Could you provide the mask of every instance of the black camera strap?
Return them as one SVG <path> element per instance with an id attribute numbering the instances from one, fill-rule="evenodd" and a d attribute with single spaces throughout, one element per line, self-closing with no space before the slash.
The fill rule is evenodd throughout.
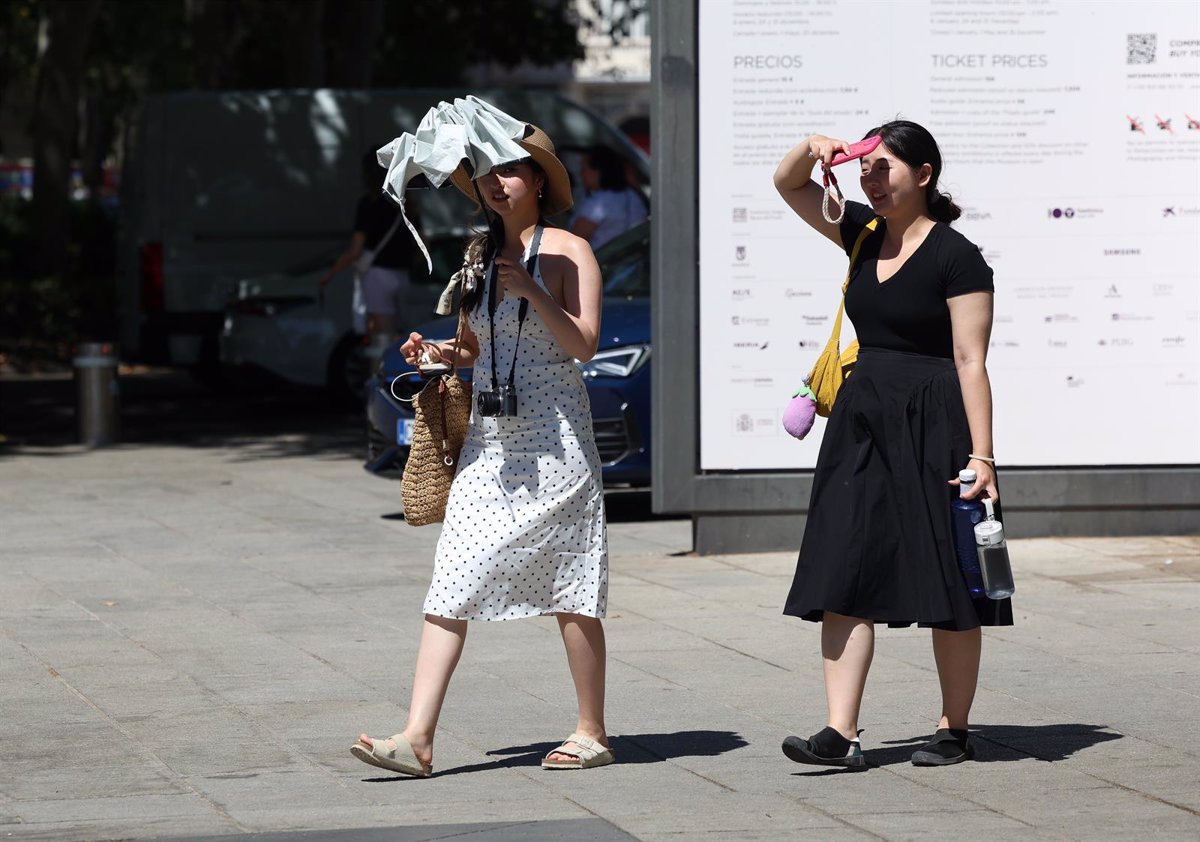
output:
<path id="1" fill-rule="evenodd" d="M 497 281 L 497 267 L 493 258 L 488 285 L 488 301 L 492 365 L 492 391 L 498 390 L 495 332 L 495 314 L 500 298 Z M 517 339 L 507 380 L 507 385 L 513 388 L 515 379 L 515 369 L 523 325 L 528 313 L 529 305 L 528 299 L 522 298 L 519 306 Z M 531 277 L 535 274 L 543 226 L 537 225 L 530 243 L 529 255 L 525 263 L 526 270 Z"/>

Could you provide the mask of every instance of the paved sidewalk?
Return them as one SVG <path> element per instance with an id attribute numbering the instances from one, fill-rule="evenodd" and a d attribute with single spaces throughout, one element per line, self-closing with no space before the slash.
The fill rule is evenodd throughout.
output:
<path id="1" fill-rule="evenodd" d="M 984 668 L 975 713 L 980 761 L 943 769 L 912 768 L 907 755 L 930 731 L 939 703 L 927 631 L 881 629 L 863 716 L 869 770 L 858 774 L 797 767 L 778 750 L 783 735 L 811 733 L 824 723 L 817 627 L 780 616 L 794 554 L 693 558 L 687 521 L 618 522 L 611 526 L 609 722 L 620 764 L 584 773 L 543 772 L 536 760 L 573 727 L 573 694 L 553 620 L 474 625 L 443 716 L 431 781 L 384 777 L 350 757 L 348 747 L 360 730 L 387 735 L 402 726 L 437 527 L 414 529 L 398 518 L 398 486 L 370 477 L 339 453 L 322 459 L 268 439 L 238 447 L 126 447 L 93 453 L 50 448 L 0 458 L 0 838 L 97 839 L 268 833 L 271 840 L 328 839 L 797 839 L 1197 839 L 1200 826 L 1200 537 L 1014 540 L 1017 626 L 986 632 Z"/>

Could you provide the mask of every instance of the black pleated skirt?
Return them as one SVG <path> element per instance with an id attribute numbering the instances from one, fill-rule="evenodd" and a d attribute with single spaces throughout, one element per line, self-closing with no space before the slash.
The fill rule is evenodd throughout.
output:
<path id="1" fill-rule="evenodd" d="M 951 503 L 958 491 L 948 484 L 967 463 L 971 440 L 956 369 L 950 359 L 864 347 L 852 374 L 842 386 L 827 425 L 816 466 L 808 516 L 797 568 L 783 613 L 818 622 L 826 611 L 898 626 L 916 625 L 949 630 L 968 630 L 983 625 L 1012 625 L 1011 600 L 972 599 L 959 570 L 951 530 Z"/>

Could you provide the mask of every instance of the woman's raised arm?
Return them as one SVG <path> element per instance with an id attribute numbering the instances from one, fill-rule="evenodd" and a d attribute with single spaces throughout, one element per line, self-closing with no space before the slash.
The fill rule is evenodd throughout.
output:
<path id="1" fill-rule="evenodd" d="M 839 151 L 848 151 L 849 145 L 846 141 L 831 139 L 821 135 L 812 135 L 801 142 L 786 154 L 774 173 L 774 183 L 779 193 L 791 208 L 813 229 L 842 248 L 843 246 L 839 225 L 825 221 L 822 212 L 823 187 L 812 180 L 812 173 L 818 161 L 828 164 Z"/>

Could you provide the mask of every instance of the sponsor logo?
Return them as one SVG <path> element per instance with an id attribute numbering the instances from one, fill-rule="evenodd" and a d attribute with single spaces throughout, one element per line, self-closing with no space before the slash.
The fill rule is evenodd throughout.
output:
<path id="1" fill-rule="evenodd" d="M 735 288 L 731 290 L 731 298 L 736 301 L 752 299 L 753 295 L 751 288 Z"/>
<path id="2" fill-rule="evenodd" d="M 1098 345 L 1102 347 L 1124 348 L 1133 346 L 1134 342 L 1131 338 L 1123 337 L 1117 337 L 1106 339 L 1103 338 L 1098 341 Z"/>
<path id="3" fill-rule="evenodd" d="M 1052 207 L 1047 210 L 1048 217 L 1054 219 L 1085 219 L 1097 217 L 1103 213 L 1102 209 L 1096 208 Z"/>
<path id="4" fill-rule="evenodd" d="M 815 349 L 821 347 L 820 341 L 816 340 L 798 340 L 798 347 L 802 349 Z"/>
<path id="5" fill-rule="evenodd" d="M 1058 349 L 1067 348 L 1068 344 L 1066 340 L 1053 338 L 1048 340 L 1048 347 Z"/>
<path id="6" fill-rule="evenodd" d="M 1153 295 L 1159 297 L 1172 295 L 1174 291 L 1174 285 L 1167 283 L 1154 283 L 1151 288 Z"/>
<path id="7" fill-rule="evenodd" d="M 746 259 L 747 251 L 745 245 L 737 245 L 735 252 L 736 259 L 739 261 L 743 261 Z"/>
<path id="8" fill-rule="evenodd" d="M 770 317 L 750 317 L 735 315 L 731 317 L 731 324 L 735 326 L 756 327 L 767 327 L 770 323 Z"/>
<path id="9" fill-rule="evenodd" d="M 1138 118 L 1126 115 L 1129 123 L 1129 131 L 1145 134 L 1145 130 L 1142 121 Z"/>
<path id="10" fill-rule="evenodd" d="M 1103 255 L 1107 257 L 1112 256 L 1139 256 L 1142 251 L 1138 248 L 1105 248 L 1103 251 Z"/>
<path id="11" fill-rule="evenodd" d="M 1185 347 L 1187 344 L 1187 337 L 1182 335 L 1162 337 L 1162 347 L 1167 348 L 1174 348 Z"/>
<path id="12" fill-rule="evenodd" d="M 1083 378 L 1072 375 L 1068 375 L 1065 379 L 1065 385 L 1069 388 L 1077 388 L 1083 386 L 1085 382 Z"/>
<path id="13" fill-rule="evenodd" d="M 1167 207 L 1163 209 L 1162 214 L 1163 217 L 1171 217 L 1175 216 L 1175 209 L 1172 207 Z"/>
<path id="14" fill-rule="evenodd" d="M 1014 293 L 1017 299 L 1024 300 L 1039 299 L 1070 299 L 1075 288 L 1069 285 L 1055 286 L 1038 286 L 1016 287 Z"/>
<path id="15" fill-rule="evenodd" d="M 996 349 L 1015 349 L 1020 347 L 1020 343 L 1013 340 L 992 340 L 990 343 L 990 347 Z"/>
<path id="16" fill-rule="evenodd" d="M 992 218 L 992 213 L 985 211 L 979 211 L 968 209 L 963 212 L 963 218 L 968 221 L 980 221 L 987 220 Z"/>
<path id="17" fill-rule="evenodd" d="M 801 297 L 811 297 L 812 293 L 810 290 L 806 290 L 789 287 L 785 289 L 784 294 L 785 299 L 791 299 Z"/>
<path id="18" fill-rule="evenodd" d="M 736 207 L 732 209 L 732 221 L 735 223 L 745 223 L 748 218 L 747 208 L 743 207 Z"/>
<path id="19" fill-rule="evenodd" d="M 824 324 L 829 318 L 827 315 L 806 315 L 801 316 L 802 321 L 806 325 L 812 326 Z"/>
<path id="20" fill-rule="evenodd" d="M 1063 314 L 1053 314 L 1044 316 L 1044 323 L 1076 323 L 1080 320 L 1077 316 L 1070 314 Z"/>
<path id="21" fill-rule="evenodd" d="M 1154 317 L 1150 315 L 1127 313 L 1112 313 L 1112 321 L 1152 321 Z"/>
<path id="22" fill-rule="evenodd" d="M 1166 131 L 1173 135 L 1174 133 L 1171 124 L 1171 118 L 1162 118 L 1156 114 L 1155 117 L 1157 128 L 1161 131 Z"/>
<path id="23" fill-rule="evenodd" d="M 757 410 L 741 411 L 733 416 L 734 434 L 741 436 L 773 436 L 778 435 L 779 425 L 777 414 L 773 411 Z"/>
<path id="24" fill-rule="evenodd" d="M 1106 291 L 1104 297 L 1108 299 L 1118 298 L 1122 297 L 1116 285 L 1117 284 L 1111 284 Z"/>
<path id="25" fill-rule="evenodd" d="M 736 350 L 766 350 L 769 345 L 769 341 L 736 341 L 732 343 L 732 348 Z"/>
<path id="26" fill-rule="evenodd" d="M 759 388 L 767 387 L 772 389 L 775 384 L 775 378 L 768 376 L 746 376 L 742 377 L 735 377 L 731 379 L 732 384 L 743 385 Z"/>

